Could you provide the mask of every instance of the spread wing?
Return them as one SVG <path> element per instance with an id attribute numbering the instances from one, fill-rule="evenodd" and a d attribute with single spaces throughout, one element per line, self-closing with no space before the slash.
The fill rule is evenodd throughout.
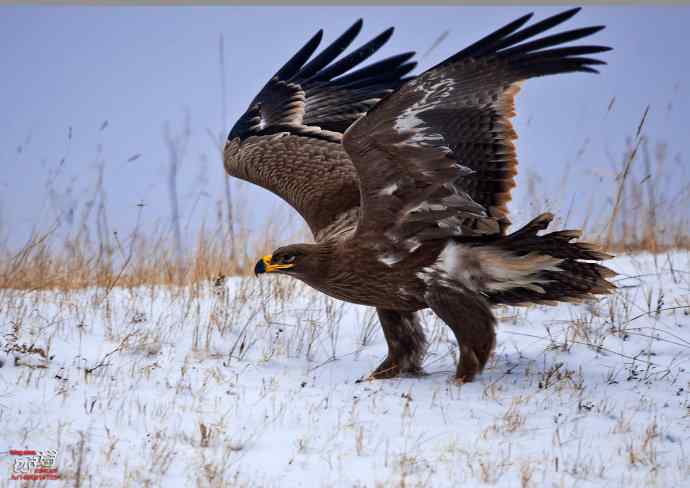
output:
<path id="1" fill-rule="evenodd" d="M 225 152 L 225 166 L 229 174 L 255 183 L 275 193 L 287 201 L 305 218 L 318 241 L 349 222 L 351 227 L 357 223 L 357 210 L 360 199 L 356 171 L 341 144 L 342 133 L 384 96 L 400 86 L 407 79 L 403 77 L 417 65 L 409 61 L 414 52 L 400 54 L 352 71 L 382 47 L 392 35 L 392 27 L 352 52 L 337 59 L 349 46 L 361 30 L 361 18 L 337 39 L 312 58 L 321 41 L 323 32 L 319 31 L 268 81 L 230 132 Z"/>
<path id="2" fill-rule="evenodd" d="M 506 204 L 509 200 L 517 163 L 513 141 L 516 137 L 510 119 L 514 114 L 514 98 L 522 81 L 533 77 L 571 72 L 598 72 L 591 66 L 606 63 L 584 56 L 609 50 L 608 47 L 585 45 L 562 47 L 563 43 L 577 40 L 599 31 L 602 27 L 589 27 L 536 38 L 540 34 L 572 17 L 580 9 L 572 9 L 524 28 L 531 14 L 515 20 L 405 84 L 357 121 L 344 135 L 343 144 L 358 171 L 362 201 L 362 213 L 356 234 L 376 235 L 381 246 L 414 251 L 423 240 L 450 236 L 500 232 L 507 225 Z M 390 258 L 393 262 L 403 258 L 399 254 Z"/>

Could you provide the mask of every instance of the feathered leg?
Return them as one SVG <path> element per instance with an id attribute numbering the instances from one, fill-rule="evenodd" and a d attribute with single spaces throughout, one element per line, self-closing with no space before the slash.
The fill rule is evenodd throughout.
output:
<path id="1" fill-rule="evenodd" d="M 397 377 L 403 375 L 419 375 L 424 373 L 421 364 L 425 353 L 427 344 L 424 332 L 415 313 L 382 309 L 377 308 L 379 318 L 389 350 L 387 358 L 371 373 L 370 378 L 375 379 L 383 379 Z"/>
<path id="2" fill-rule="evenodd" d="M 482 371 L 495 347 L 495 327 L 496 321 L 486 300 L 476 293 L 457 287 L 450 288 L 438 283 L 433 283 L 428 287 L 425 297 L 428 305 L 452 330 L 459 344 L 460 354 L 456 375 L 456 380 L 463 383 L 473 381 L 476 375 Z"/>

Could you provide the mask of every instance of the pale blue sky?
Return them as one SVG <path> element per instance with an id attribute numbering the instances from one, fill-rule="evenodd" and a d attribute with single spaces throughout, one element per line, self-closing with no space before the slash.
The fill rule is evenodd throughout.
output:
<path id="1" fill-rule="evenodd" d="M 213 221 L 216 200 L 221 197 L 223 169 L 207 130 L 217 133 L 222 129 L 218 46 L 221 33 L 225 39 L 227 84 L 227 131 L 270 75 L 321 27 L 328 43 L 361 16 L 365 26 L 356 46 L 392 25 L 397 31 L 377 57 L 415 49 L 421 56 L 443 31 L 450 30 L 447 39 L 419 65 L 424 70 L 514 18 L 532 10 L 538 20 L 568 7 L 116 7 L 73 7 L 0 7 L 0 59 L 3 81 L 0 93 L 0 215 L 3 231 L 16 244 L 26 237 L 33 226 L 46 227 L 62 212 L 90 199 L 99 160 L 105 163 L 104 182 L 112 227 L 124 236 L 135 224 L 138 202 L 145 201 L 144 218 L 146 223 L 167 223 L 170 215 L 167 187 L 167 156 L 161 130 L 166 121 L 181 128 L 186 110 L 190 112 L 191 138 L 179 181 L 183 224 L 189 223 L 188 234 L 204 217 Z M 690 7 L 595 7 L 587 6 L 565 28 L 604 24 L 608 28 L 590 39 L 592 43 L 610 45 L 615 50 L 600 56 L 609 62 L 600 75 L 574 74 L 528 81 L 518 100 L 517 132 L 520 173 L 512 207 L 515 222 L 523 222 L 534 214 L 527 204 L 527 175 L 538 175 L 565 212 L 574 193 L 582 198 L 582 207 L 591 194 L 607 195 L 613 182 L 612 158 L 619 163 L 627 136 L 633 135 L 646 105 L 652 106 L 644 130 L 652 141 L 668 142 L 671 161 L 679 170 L 687 164 L 690 108 L 689 45 Z M 278 204 L 278 198 L 244 184 L 247 210 L 258 223 Z M 564 166 L 570 162 L 572 179 L 563 194 L 559 185 Z M 45 186 L 49 180 L 58 195 L 51 199 Z M 615 95 L 614 109 L 607 114 L 608 104 Z M 126 161 L 135 154 L 142 154 L 136 161 Z"/>

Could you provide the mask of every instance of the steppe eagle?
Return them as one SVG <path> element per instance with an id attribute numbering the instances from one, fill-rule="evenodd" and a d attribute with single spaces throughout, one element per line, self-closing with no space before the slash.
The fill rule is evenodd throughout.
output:
<path id="1" fill-rule="evenodd" d="M 519 304 L 577 301 L 610 292 L 612 271 L 595 262 L 610 258 L 590 243 L 576 242 L 580 231 L 566 230 L 540 235 L 554 217 L 544 213 L 510 235 L 507 207 L 516 172 L 515 132 L 510 120 L 514 113 L 514 99 L 523 81 L 533 77 L 573 72 L 598 73 L 594 67 L 605 62 L 587 56 L 611 49 L 602 45 L 562 45 L 595 34 L 602 26 L 579 28 L 545 36 L 540 35 L 571 18 L 580 9 L 572 9 L 526 26 L 533 14 L 522 16 L 419 75 L 407 76 L 415 66 L 410 51 L 353 70 L 390 39 L 392 27 L 352 52 L 340 57 L 363 27 L 361 19 L 313 58 L 323 34 L 320 30 L 268 81 L 229 133 L 223 156 L 227 173 L 273 191 L 295 208 L 307 222 L 316 242 L 283 246 L 258 261 L 254 272 L 288 274 L 333 297 L 350 302 L 376 307 L 389 350 L 386 358 L 369 377 L 382 378 L 421 373 L 426 339 L 415 312 L 429 307 L 452 329 L 461 350 L 455 379 L 468 383 L 482 370 L 495 346 L 495 319 L 490 307 L 497 304 Z"/>

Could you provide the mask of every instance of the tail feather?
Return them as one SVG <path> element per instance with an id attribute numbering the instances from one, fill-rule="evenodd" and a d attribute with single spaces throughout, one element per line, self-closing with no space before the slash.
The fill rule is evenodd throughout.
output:
<path id="1" fill-rule="evenodd" d="M 553 218 L 552 214 L 546 213 L 540 215 L 519 230 L 492 243 L 491 247 L 501 250 L 503 257 L 502 262 L 494 262 L 493 266 L 503 267 L 503 281 L 499 287 L 495 284 L 484 292 L 492 303 L 519 305 L 531 303 L 579 302 L 597 295 L 610 293 L 616 287 L 606 279 L 616 275 L 614 271 L 597 262 L 614 257 L 602 251 L 594 244 L 585 242 L 575 242 L 582 232 L 575 230 L 563 230 L 540 235 L 539 232 L 546 229 Z M 516 267 L 514 263 L 520 263 L 520 268 L 528 267 L 528 271 L 515 280 L 513 271 Z"/>

